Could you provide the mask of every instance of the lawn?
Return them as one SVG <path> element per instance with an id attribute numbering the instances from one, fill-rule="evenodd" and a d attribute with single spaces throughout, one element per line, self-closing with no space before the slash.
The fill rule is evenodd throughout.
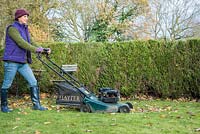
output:
<path id="1" fill-rule="evenodd" d="M 75 109 L 63 108 L 58 108 L 53 102 L 55 101 L 44 100 L 44 98 L 42 103 L 49 107 L 50 110 L 41 112 L 32 110 L 29 99 L 26 103 L 21 103 L 19 99 L 15 102 L 9 101 L 12 103 L 12 107 L 14 107 L 14 111 L 10 113 L 4 113 L 0 112 L 0 134 L 85 134 L 89 133 L 94 134 L 178 134 L 200 134 L 200 102 L 189 101 L 185 102 L 186 101 L 156 100 L 142 100 L 130 101 L 134 105 L 134 109 L 129 113 L 82 113 Z"/>

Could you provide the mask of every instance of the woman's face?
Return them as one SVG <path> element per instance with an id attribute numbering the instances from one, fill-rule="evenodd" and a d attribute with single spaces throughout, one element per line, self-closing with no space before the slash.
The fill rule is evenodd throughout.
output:
<path id="1" fill-rule="evenodd" d="M 25 15 L 20 17 L 19 16 L 18 21 L 22 24 L 27 24 L 28 22 L 28 15 Z"/>

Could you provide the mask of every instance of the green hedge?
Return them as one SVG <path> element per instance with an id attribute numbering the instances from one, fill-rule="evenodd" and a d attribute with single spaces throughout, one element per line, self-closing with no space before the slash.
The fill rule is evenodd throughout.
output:
<path id="1" fill-rule="evenodd" d="M 119 89 L 122 95 L 128 96 L 132 96 L 136 94 L 146 94 L 164 98 L 170 97 L 171 98 L 187 97 L 192 98 L 196 98 L 200 97 L 200 39 L 189 39 L 191 40 L 183 41 L 169 42 L 152 40 L 146 41 L 136 41 L 128 42 L 106 43 L 52 43 L 44 44 L 45 47 L 50 47 L 52 50 L 51 59 L 56 62 L 60 66 L 63 64 L 72 64 L 77 63 L 79 69 L 74 75 L 83 83 L 89 87 L 92 91 L 96 92 L 101 87 L 111 87 Z M 53 90 L 50 80 L 58 78 L 55 73 L 45 67 L 34 57 L 34 63 L 31 68 L 47 70 L 41 74 L 43 75 L 40 80 L 41 89 L 46 92 Z M 20 86 L 20 90 L 24 89 L 24 82 Z M 1 77 L 0 76 L 2 82 L 2 68 L 0 69 Z"/>

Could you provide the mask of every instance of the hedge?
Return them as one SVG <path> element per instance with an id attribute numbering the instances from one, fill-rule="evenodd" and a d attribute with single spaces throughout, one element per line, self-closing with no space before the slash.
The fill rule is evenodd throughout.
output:
<path id="1" fill-rule="evenodd" d="M 63 64 L 78 64 L 78 70 L 74 75 L 92 91 L 97 92 L 99 87 L 110 87 L 119 89 L 122 95 L 127 96 L 133 96 L 137 94 L 145 94 L 163 98 L 177 98 L 181 97 L 196 98 L 200 98 L 200 39 L 191 39 L 183 41 L 158 41 L 154 40 L 142 41 L 137 41 L 109 43 L 53 43 L 43 44 L 44 47 L 50 47 L 52 50 L 51 59 L 56 62 L 60 66 Z M 35 69 L 42 69 L 47 71 L 42 73 L 42 78 L 41 76 L 39 82 L 42 92 L 50 92 L 54 91 L 52 79 L 60 79 L 57 75 L 40 63 L 34 55 L 34 62 L 31 66 Z M 29 90 L 25 87 L 26 83 L 19 75 L 17 79 L 23 82 L 16 82 L 13 85 L 11 90 L 16 91 L 16 85 L 21 88 L 18 90 L 23 93 Z M 0 76 L 1 83 L 3 78 L 3 62 L 0 63 L 2 67 L 0 70 L 1 78 Z M 0 54 L 1 56 L 3 52 L 1 49 Z"/>

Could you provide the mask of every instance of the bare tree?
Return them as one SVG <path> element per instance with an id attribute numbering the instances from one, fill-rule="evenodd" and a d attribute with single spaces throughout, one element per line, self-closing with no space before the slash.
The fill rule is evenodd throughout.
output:
<path id="1" fill-rule="evenodd" d="M 50 18 L 51 20 L 51 27 L 54 32 L 63 39 L 61 39 L 58 37 L 59 39 L 57 40 L 68 41 L 82 41 L 86 40 L 87 37 L 86 32 L 88 29 L 90 24 L 94 18 L 94 14 L 96 2 L 95 0 L 62 0 L 59 4 L 59 8 L 52 10 L 52 14 Z"/>
<path id="2" fill-rule="evenodd" d="M 109 24 L 108 28 L 112 27 L 120 29 L 124 31 L 129 28 L 128 26 L 134 17 L 139 15 L 143 10 L 142 6 L 148 2 L 145 0 L 141 1 L 135 0 L 61 0 L 59 8 L 54 10 L 54 16 L 51 17 L 52 23 L 52 28 L 57 35 L 58 35 L 66 41 L 87 41 L 89 38 L 89 34 L 94 23 L 97 19 L 107 19 Z M 131 14 L 127 20 L 125 21 L 123 17 L 129 13 L 131 13 Z M 113 34 L 113 36 L 109 38 L 115 38 Z M 132 12 L 127 12 L 130 11 Z"/>
<path id="3" fill-rule="evenodd" d="M 200 12 L 200 7 L 199 3 L 195 0 L 151 0 L 150 3 L 152 19 L 156 20 L 155 21 L 151 28 L 152 32 L 152 37 L 156 39 L 159 37 L 162 38 L 168 38 L 172 40 L 180 39 L 183 38 L 192 37 L 194 34 L 193 28 L 196 27 L 194 21 L 197 16 L 199 16 Z"/>

